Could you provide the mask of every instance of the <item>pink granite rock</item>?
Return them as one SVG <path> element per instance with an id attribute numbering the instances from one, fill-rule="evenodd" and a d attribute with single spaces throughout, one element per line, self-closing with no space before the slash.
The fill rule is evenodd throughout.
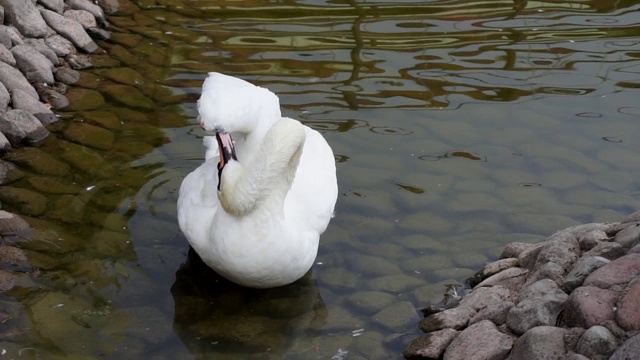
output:
<path id="1" fill-rule="evenodd" d="M 616 316 L 617 323 L 623 328 L 627 330 L 640 330 L 640 281 L 635 281 L 625 295 L 621 298 Z"/>
<path id="2" fill-rule="evenodd" d="M 584 286 L 595 286 L 604 289 L 612 288 L 616 290 L 621 290 L 626 287 L 630 280 L 640 274 L 640 254 L 628 254 L 630 255 L 623 256 L 596 270 L 587 277 L 584 282 Z"/>
<path id="3" fill-rule="evenodd" d="M 599 325 L 608 320 L 613 320 L 615 317 L 615 304 L 620 295 L 618 292 L 612 290 L 604 289 L 592 286 L 582 286 L 573 291 L 566 302 L 563 318 L 566 325 L 570 327 L 574 326 L 579 327 L 588 328 L 595 325 Z"/>
<path id="4" fill-rule="evenodd" d="M 500 332 L 495 325 L 490 321 L 486 320 L 477 323 L 469 327 L 460 333 L 451 343 L 447 348 L 444 354 L 444 360 L 458 360 L 462 359 L 469 360 L 501 360 L 505 358 L 513 346 L 514 340 L 509 336 Z"/>
<path id="5" fill-rule="evenodd" d="M 402 354 L 405 359 L 439 359 L 453 339 L 458 335 L 459 331 L 451 329 L 443 329 L 443 330 L 432 332 L 424 335 L 414 340 Z"/>

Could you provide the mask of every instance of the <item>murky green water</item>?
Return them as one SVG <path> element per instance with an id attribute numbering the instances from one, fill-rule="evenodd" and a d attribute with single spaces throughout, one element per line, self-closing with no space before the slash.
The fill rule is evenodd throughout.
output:
<path id="1" fill-rule="evenodd" d="M 539 241 L 560 228 L 584 222 L 615 220 L 640 207 L 640 136 L 638 96 L 640 85 L 640 25 L 636 22 L 640 1 L 511 2 L 507 1 L 214 1 L 141 0 L 123 4 L 120 15 L 110 18 L 115 36 L 103 46 L 110 54 L 93 58 L 97 68 L 86 71 L 80 84 L 68 96 L 77 100 L 54 127 L 55 135 L 39 148 L 25 148 L 3 157 L 21 170 L 0 189 L 2 208 L 25 216 L 37 231 L 4 237 L 4 243 L 26 249 L 31 265 L 18 268 L 16 286 L 1 296 L 0 350 L 24 358 L 123 359 L 395 359 L 416 334 L 417 308 L 440 299 L 446 284 L 461 282 L 486 262 L 496 258 L 505 244 L 514 241 Z M 180 182 L 203 158 L 195 105 L 206 72 L 218 71 L 241 77 L 279 93 L 284 113 L 322 131 L 336 153 L 340 191 L 335 218 L 323 236 L 316 266 L 306 278 L 292 286 L 266 291 L 245 290 L 223 281 L 188 254 L 188 244 L 177 227 L 175 203 Z"/>

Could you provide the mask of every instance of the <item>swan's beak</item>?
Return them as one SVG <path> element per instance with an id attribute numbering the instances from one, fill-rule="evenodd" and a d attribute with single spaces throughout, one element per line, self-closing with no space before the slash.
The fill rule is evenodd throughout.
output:
<path id="1" fill-rule="evenodd" d="M 230 160 L 237 160 L 233 143 L 232 139 L 230 134 L 226 132 L 216 132 L 216 137 L 219 149 L 220 159 L 218 167 L 220 171 Z"/>

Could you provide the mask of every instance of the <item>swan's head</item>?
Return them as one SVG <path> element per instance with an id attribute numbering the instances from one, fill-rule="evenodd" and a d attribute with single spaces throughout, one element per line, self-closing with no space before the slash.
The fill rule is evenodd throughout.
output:
<path id="1" fill-rule="evenodd" d="M 239 78 L 211 72 L 205 80 L 202 87 L 202 92 L 197 104 L 199 115 L 200 125 L 207 131 L 248 134 L 255 130 L 259 125 L 272 123 L 280 119 L 281 115 L 278 97 L 267 89 L 256 86 Z"/>

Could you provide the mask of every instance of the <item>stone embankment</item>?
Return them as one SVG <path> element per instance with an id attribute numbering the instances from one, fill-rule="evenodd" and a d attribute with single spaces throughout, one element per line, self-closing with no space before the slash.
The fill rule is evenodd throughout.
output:
<path id="1" fill-rule="evenodd" d="M 445 309 L 432 306 L 424 310 L 426 316 L 418 325 L 426 334 L 413 341 L 403 354 L 406 359 L 483 360 L 604 359 L 619 360 L 640 358 L 640 212 L 636 212 L 619 222 L 587 224 L 566 229 L 551 235 L 546 241 L 537 244 L 515 243 L 506 246 L 498 261 L 488 264 L 467 282 L 473 288 L 453 307 Z"/>
<path id="2" fill-rule="evenodd" d="M 104 29 L 107 25 L 104 14 L 116 11 L 118 7 L 118 0 L 98 0 L 97 5 L 89 0 L 0 0 L 0 151 L 4 151 L 27 144 L 37 143 L 47 137 L 49 132 L 45 127 L 58 119 L 51 109 L 65 108 L 69 102 L 64 94 L 68 86 L 78 81 L 80 75 L 76 70 L 85 68 L 91 65 L 87 55 L 102 51 L 94 40 L 109 38 L 109 33 Z"/>

